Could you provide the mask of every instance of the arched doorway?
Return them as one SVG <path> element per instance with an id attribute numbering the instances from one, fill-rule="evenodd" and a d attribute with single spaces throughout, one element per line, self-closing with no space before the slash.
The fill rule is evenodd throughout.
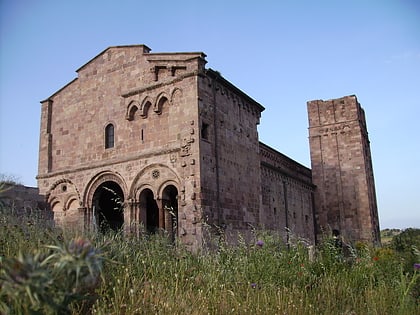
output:
<path id="1" fill-rule="evenodd" d="M 162 192 L 162 205 L 165 212 L 165 227 L 171 238 L 173 242 L 178 234 L 178 200 L 177 202 L 178 191 L 176 187 L 172 185 L 168 185 Z"/>
<path id="2" fill-rule="evenodd" d="M 94 193 L 93 198 L 93 206 L 95 218 L 96 222 L 99 227 L 100 231 L 105 231 L 112 230 L 117 231 L 121 229 L 123 225 L 124 221 L 124 209 L 123 205 L 124 201 L 124 194 L 122 189 L 116 182 L 112 181 L 106 181 L 98 186 Z"/>
<path id="3" fill-rule="evenodd" d="M 157 204 L 152 191 L 147 188 L 142 191 L 139 198 L 140 204 L 141 220 L 144 224 L 147 232 L 154 233 L 158 231 L 159 227 L 159 208 Z"/>

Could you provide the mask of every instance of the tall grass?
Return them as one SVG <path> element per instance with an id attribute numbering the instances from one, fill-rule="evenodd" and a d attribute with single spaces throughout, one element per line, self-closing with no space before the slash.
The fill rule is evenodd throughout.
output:
<path id="1" fill-rule="evenodd" d="M 0 218 L 2 227 L 0 231 L 0 299 L 0 313 L 11 314 L 60 314 L 66 312 L 76 314 L 306 314 L 420 314 L 418 293 L 415 289 L 420 282 L 418 270 L 404 270 L 399 256 L 390 249 L 375 249 L 359 245 L 346 256 L 330 242 L 326 241 L 317 248 L 315 259 L 310 259 L 306 246 L 300 242 L 288 248 L 268 233 L 260 234 L 256 233 L 254 242 L 250 243 L 243 241 L 235 247 L 223 246 L 213 252 L 191 253 L 180 244 L 175 245 L 164 234 L 144 235 L 139 238 L 131 238 L 118 233 L 98 234 L 63 231 L 27 218 L 19 218 L 3 213 Z M 56 297 L 52 291 L 45 287 L 55 304 L 42 301 L 37 304 L 27 298 L 28 292 L 24 290 L 11 292 L 7 291 L 10 286 L 8 263 L 23 254 L 28 264 L 33 264 L 26 283 L 40 281 L 34 278 L 37 270 L 43 270 L 45 279 L 61 280 L 62 285 L 48 284 L 57 290 L 67 290 L 69 298 L 64 302 Z M 52 255 L 56 255 L 41 268 L 37 265 Z M 75 273 L 75 260 L 78 264 L 79 275 Z M 64 255 L 69 263 L 63 265 Z M 69 293 L 78 293 L 77 297 Z"/>

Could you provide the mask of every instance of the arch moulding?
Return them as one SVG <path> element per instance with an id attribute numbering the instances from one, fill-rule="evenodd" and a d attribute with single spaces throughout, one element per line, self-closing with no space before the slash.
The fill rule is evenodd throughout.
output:
<path id="1" fill-rule="evenodd" d="M 135 114 L 138 110 L 139 110 L 140 106 L 139 102 L 135 100 L 132 100 L 129 104 L 127 108 L 126 115 L 126 119 L 130 121 L 133 120 L 134 120 Z"/>
<path id="2" fill-rule="evenodd" d="M 69 201 L 76 201 L 78 206 L 82 206 L 81 200 L 81 196 L 79 191 L 75 184 L 71 180 L 63 178 L 56 181 L 52 184 L 50 188 L 47 192 L 45 198 L 46 201 L 49 205 L 52 210 L 57 204 L 61 204 L 61 210 L 65 211 L 68 209 Z"/>
<path id="3" fill-rule="evenodd" d="M 158 190 L 158 196 L 162 197 L 163 195 L 163 191 L 169 186 L 174 186 L 177 190 L 179 195 L 180 192 L 179 183 L 176 182 L 172 180 L 168 180 L 161 184 Z"/>
<path id="4" fill-rule="evenodd" d="M 120 187 L 123 192 L 125 201 L 127 197 L 127 187 L 124 180 L 120 174 L 109 171 L 104 171 L 95 175 L 88 183 L 84 194 L 83 203 L 86 207 L 91 208 L 92 206 L 92 202 L 93 196 L 97 188 L 102 184 L 106 182 L 111 181 L 117 183 Z"/>
<path id="5" fill-rule="evenodd" d="M 137 199 L 139 194 L 143 189 L 148 188 L 154 193 L 156 199 L 160 199 L 162 191 L 169 185 L 173 185 L 179 190 L 180 185 L 180 181 L 179 177 L 174 170 L 163 164 L 152 164 L 145 167 L 138 173 L 133 181 L 132 185 L 130 189 L 129 198 Z M 157 177 L 156 174 L 160 174 Z"/>

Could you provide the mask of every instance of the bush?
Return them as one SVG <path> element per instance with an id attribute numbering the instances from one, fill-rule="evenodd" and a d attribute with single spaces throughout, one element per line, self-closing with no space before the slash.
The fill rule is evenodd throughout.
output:
<path id="1" fill-rule="evenodd" d="M 390 247 L 395 250 L 404 261 L 405 271 L 412 271 L 414 263 L 419 263 L 420 261 L 419 250 L 420 252 L 420 229 L 408 228 L 403 231 L 399 234 L 393 237 L 391 242 Z"/>

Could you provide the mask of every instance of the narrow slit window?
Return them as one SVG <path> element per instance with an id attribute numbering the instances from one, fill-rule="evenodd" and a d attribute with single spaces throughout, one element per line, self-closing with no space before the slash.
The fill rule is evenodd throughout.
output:
<path id="1" fill-rule="evenodd" d="M 113 124 L 108 124 L 105 129 L 105 147 L 106 149 L 115 147 L 114 146 L 114 128 Z"/>
<path id="2" fill-rule="evenodd" d="M 209 124 L 203 122 L 201 126 L 201 138 L 207 140 L 209 140 Z"/>

